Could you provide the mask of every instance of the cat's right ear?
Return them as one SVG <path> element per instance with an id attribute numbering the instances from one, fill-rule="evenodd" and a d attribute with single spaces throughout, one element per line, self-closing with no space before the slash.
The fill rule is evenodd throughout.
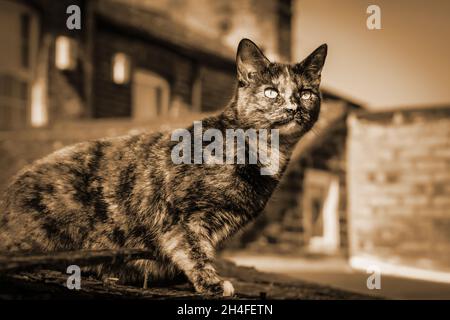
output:
<path id="1" fill-rule="evenodd" d="M 327 54 L 328 49 L 327 44 L 323 44 L 320 46 L 299 64 L 301 68 L 315 77 L 316 77 L 320 78 L 321 72 L 324 65 Z"/>
<path id="2" fill-rule="evenodd" d="M 239 82 L 246 84 L 250 82 L 255 78 L 255 74 L 259 73 L 267 67 L 270 62 L 264 55 L 254 42 L 248 39 L 242 39 L 239 44 L 238 47 L 236 59 L 238 79 Z"/>

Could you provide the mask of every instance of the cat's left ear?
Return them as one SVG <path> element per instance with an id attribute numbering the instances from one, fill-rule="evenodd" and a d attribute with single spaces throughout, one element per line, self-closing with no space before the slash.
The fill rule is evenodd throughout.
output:
<path id="1" fill-rule="evenodd" d="M 266 58 L 262 52 L 255 43 L 248 39 L 242 39 L 239 44 L 236 59 L 238 78 L 239 81 L 245 83 L 251 82 L 254 78 L 255 74 L 260 72 L 269 65 L 270 61 Z"/>
<path id="2" fill-rule="evenodd" d="M 306 58 L 299 64 L 302 70 L 317 77 L 319 77 L 323 68 L 327 54 L 327 44 L 323 44 L 320 46 L 315 50 Z"/>

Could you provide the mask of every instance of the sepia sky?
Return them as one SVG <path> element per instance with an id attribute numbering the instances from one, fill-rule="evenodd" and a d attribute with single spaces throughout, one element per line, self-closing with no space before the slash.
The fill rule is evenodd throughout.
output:
<path id="1" fill-rule="evenodd" d="M 441 105 L 450 105 L 450 1 L 446 0 L 385 0 L 373 1 L 351 0 L 296 0 L 294 7 L 293 34 L 293 58 L 300 60 L 322 43 L 328 43 L 329 51 L 322 78 L 323 87 L 363 104 L 371 109 L 422 107 Z M 381 30 L 368 30 L 366 26 L 367 15 L 366 10 L 370 4 L 377 4 L 381 9 Z"/>

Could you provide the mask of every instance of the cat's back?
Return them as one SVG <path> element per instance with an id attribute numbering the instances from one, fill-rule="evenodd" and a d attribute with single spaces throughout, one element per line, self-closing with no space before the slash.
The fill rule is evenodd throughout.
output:
<path id="1" fill-rule="evenodd" d="M 94 171 L 100 164 L 103 153 L 102 149 L 111 144 L 112 142 L 105 139 L 82 142 L 67 146 L 31 163 L 19 171 L 12 179 L 6 190 L 4 198 L 6 205 L 20 204 L 13 200 L 24 197 L 19 197 L 19 192 L 31 196 L 31 193 L 35 194 L 56 191 L 59 188 L 70 185 L 78 179 L 86 179 L 89 170 Z"/>
<path id="2" fill-rule="evenodd" d="M 18 191 L 45 191 L 45 189 L 60 188 L 71 185 L 95 180 L 107 176 L 125 164 L 130 164 L 133 160 L 145 157 L 151 158 L 151 150 L 156 148 L 154 145 L 157 139 L 163 135 L 163 133 L 141 133 L 139 134 L 127 135 L 109 138 L 104 138 L 82 142 L 67 146 L 35 161 L 18 172 L 13 178 L 6 191 L 6 199 L 16 196 Z M 143 155 L 144 149 L 148 149 L 145 155 Z"/>
<path id="3" fill-rule="evenodd" d="M 111 186 L 110 181 L 119 181 L 123 170 L 143 157 L 151 157 L 150 153 L 143 156 L 144 148 L 151 149 L 152 145 L 161 134 L 142 133 L 141 134 L 94 140 L 75 144 L 61 149 L 35 162 L 21 170 L 12 180 L 3 197 L 3 207 L 0 213 L 0 250 L 47 250 L 81 248 L 83 240 L 100 224 L 105 224 L 109 219 L 108 204 L 105 198 L 105 185 Z"/>

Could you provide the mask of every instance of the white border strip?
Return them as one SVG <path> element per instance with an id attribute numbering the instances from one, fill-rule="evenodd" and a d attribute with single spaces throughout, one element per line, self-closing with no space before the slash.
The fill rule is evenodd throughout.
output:
<path id="1" fill-rule="evenodd" d="M 435 282 L 446 283 L 450 283 L 450 273 L 448 272 L 435 271 L 427 270 L 419 268 L 403 266 L 385 262 L 373 257 L 354 256 L 349 258 L 349 263 L 352 268 L 366 272 L 370 267 L 376 266 L 380 269 L 381 275 L 389 275 L 402 277 Z"/>

